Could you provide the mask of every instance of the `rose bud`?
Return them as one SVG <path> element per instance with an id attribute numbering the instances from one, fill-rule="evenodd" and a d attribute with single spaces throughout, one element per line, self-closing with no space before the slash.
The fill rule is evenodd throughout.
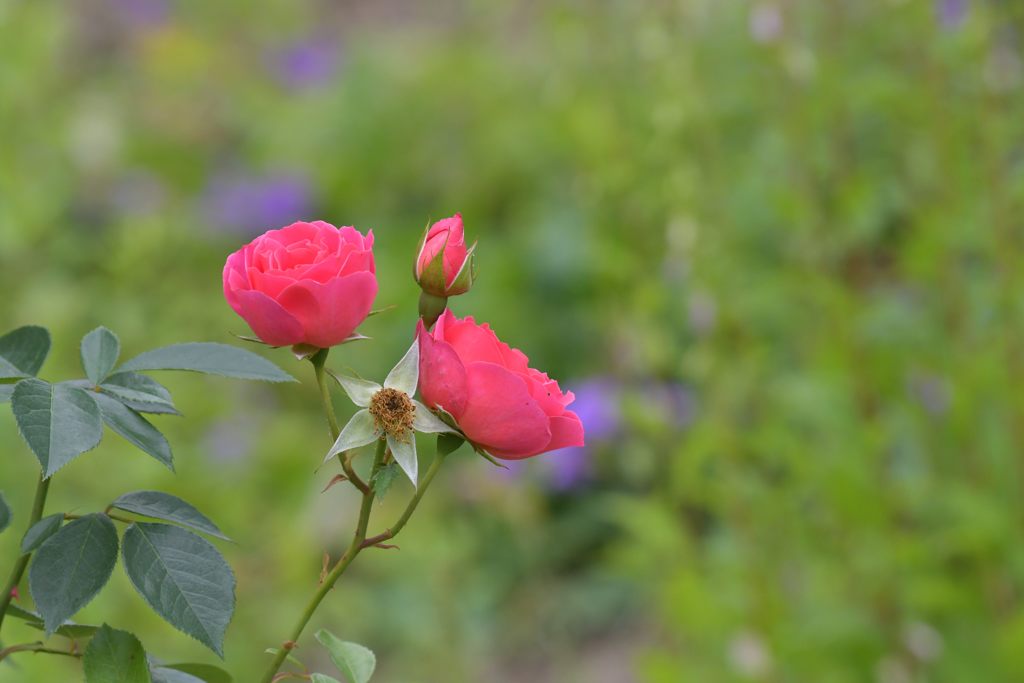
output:
<path id="1" fill-rule="evenodd" d="M 471 287 L 475 278 L 474 246 L 466 248 L 462 218 L 458 213 L 453 216 L 434 223 L 424 234 L 415 266 L 415 278 L 421 289 L 420 313 L 429 328 L 445 308 L 448 297 L 466 293 Z"/>
<path id="2" fill-rule="evenodd" d="M 572 392 L 562 392 L 556 382 L 540 371 L 530 368 L 528 359 L 523 353 L 504 344 L 486 324 L 480 326 L 470 317 L 460 320 L 446 309 L 429 333 L 423 321 L 418 322 L 417 334 L 420 346 L 420 391 L 426 405 L 433 409 L 442 409 L 452 416 L 463 434 L 477 447 L 500 459 L 523 459 L 556 449 L 584 444 L 584 428 L 577 415 L 566 408 L 574 399 Z"/>
<path id="3" fill-rule="evenodd" d="M 350 226 L 339 228 L 322 221 L 309 222 L 298 222 L 280 229 L 268 231 L 228 257 L 223 273 L 224 294 L 229 304 L 249 325 L 261 341 L 271 346 L 304 345 L 327 349 L 349 338 L 370 312 L 378 287 L 375 272 L 372 230 L 365 236 Z"/>

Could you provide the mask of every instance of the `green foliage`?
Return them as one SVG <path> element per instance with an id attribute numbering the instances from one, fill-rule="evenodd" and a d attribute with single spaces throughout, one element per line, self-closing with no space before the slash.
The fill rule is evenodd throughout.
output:
<path id="1" fill-rule="evenodd" d="M 11 511 L 9 506 L 4 497 L 2 492 L 0 492 L 0 532 L 5 531 L 11 520 Z"/>
<path id="2" fill-rule="evenodd" d="M 195 530 L 203 532 L 224 540 L 229 540 L 212 521 L 187 502 L 173 495 L 157 491 L 137 491 L 124 494 L 111 503 L 111 507 L 141 515 L 176 523 Z"/>
<path id="3" fill-rule="evenodd" d="M 339 683 L 335 678 L 319 673 L 311 673 L 311 679 L 312 683 Z"/>
<path id="4" fill-rule="evenodd" d="M 35 378 L 23 380 L 18 383 L 12 396 L 12 409 L 21 434 L 42 465 L 45 476 L 49 477 L 77 456 L 95 447 L 102 437 L 102 421 L 99 408 L 91 396 L 82 389 L 64 384 L 52 384 Z"/>
<path id="5" fill-rule="evenodd" d="M 368 683 L 376 667 L 376 658 L 373 652 L 360 644 L 340 640 L 327 630 L 321 629 L 315 635 L 316 639 L 327 649 L 333 662 L 344 675 L 348 683 Z"/>
<path id="6" fill-rule="evenodd" d="M 114 431 L 141 450 L 151 456 L 173 472 L 173 457 L 170 446 L 163 434 L 141 415 L 113 397 L 100 393 L 94 393 L 94 399 L 100 409 L 103 421 Z"/>
<path id="7" fill-rule="evenodd" d="M 150 668 L 150 675 L 153 683 L 204 683 L 203 679 L 197 677 L 177 670 L 159 666 Z"/>
<path id="8" fill-rule="evenodd" d="M 99 385 L 107 378 L 117 361 L 120 351 L 120 344 L 116 335 L 105 327 L 99 327 L 86 335 L 82 340 L 80 347 L 81 362 L 86 375 L 93 384 Z"/>
<path id="9" fill-rule="evenodd" d="M 22 554 L 27 554 L 35 550 L 45 541 L 60 529 L 64 519 L 64 513 L 56 513 L 44 517 L 30 527 L 24 534 L 20 547 Z"/>
<path id="10" fill-rule="evenodd" d="M 166 414 L 179 414 L 173 403 L 170 393 L 163 385 L 148 376 L 132 372 L 121 372 L 106 378 L 100 386 L 102 391 L 113 396 L 130 408 L 143 413 Z"/>
<path id="11" fill-rule="evenodd" d="M 401 471 L 396 462 L 391 462 L 376 471 L 371 478 L 371 483 L 375 494 L 378 499 L 382 499 L 387 493 L 394 481 Z"/>
<path id="12" fill-rule="evenodd" d="M 163 524 L 137 522 L 128 527 L 123 537 L 123 558 L 125 570 L 135 587 L 157 614 L 183 632 L 195 638 L 222 657 L 224 634 L 234 612 L 235 598 L 234 594 L 235 580 L 232 571 L 221 555 L 208 541 L 185 529 Z"/>
<path id="13" fill-rule="evenodd" d="M 97 626 L 80 624 L 70 621 L 66 621 L 56 629 L 55 633 L 71 640 L 78 640 L 90 638 L 100 628 Z M 28 626 L 39 631 L 46 631 L 42 616 L 20 607 L 13 603 L 8 606 L 6 614 L 25 621 Z"/>
<path id="14" fill-rule="evenodd" d="M 180 664 L 163 665 L 159 669 L 162 675 L 168 676 L 170 672 L 178 672 L 192 677 L 206 683 L 232 683 L 232 677 L 224 670 L 212 665 L 199 663 L 184 663 Z M 173 679 L 169 679 L 167 683 L 178 683 Z M 154 668 L 154 673 L 158 670 Z"/>
<path id="15" fill-rule="evenodd" d="M 104 514 L 90 514 L 71 522 L 44 541 L 34 554 L 29 574 L 29 581 L 32 597 L 43 619 L 48 636 L 90 601 L 108 581 L 117 559 L 118 544 L 117 533 L 112 521 Z"/>
<path id="16" fill-rule="evenodd" d="M 42 327 L 34 326 L 24 326 L 16 329 L 0 337 L 0 379 L 18 378 L 28 376 L 35 376 L 41 368 L 49 352 L 51 343 L 49 331 Z"/>
<path id="17" fill-rule="evenodd" d="M 318 618 L 375 647 L 390 680 L 633 680 L 645 683 L 771 681 L 1024 681 L 1024 534 L 1021 529 L 1024 394 L 1020 390 L 1022 254 L 1020 3 L 971 1 L 965 21 L 954 29 L 937 22 L 936 2 L 788 0 L 578 3 L 450 3 L 437 17 L 421 2 L 395 12 L 324 12 L 324 3 L 172 3 L 156 24 L 116 20 L 81 3 L 6 3 L 0 73 L 15 106 L 0 107 L 4 131 L 0 212 L 0 321 L 45 321 L 58 340 L 43 369 L 56 380 L 78 372 L 77 338 L 102 322 L 119 333 L 128 352 L 188 339 L 224 340 L 244 327 L 217 292 L 225 255 L 257 234 L 302 216 L 374 229 L 380 292 L 375 307 L 397 306 L 361 327 L 375 341 L 332 352 L 331 366 L 381 379 L 411 338 L 417 292 L 409 271 L 424 221 L 462 210 L 469 238 L 479 238 L 479 277 L 471 293 L 448 301 L 455 314 L 484 320 L 583 403 L 582 380 L 595 374 L 612 382 L 623 435 L 604 442 L 588 433 L 589 481 L 555 487 L 550 474 L 572 458 L 541 456 L 498 471 L 464 449 L 447 460 L 397 557 L 372 556 L 327 597 Z M 293 365 L 304 386 L 290 391 L 160 374 L 188 420 L 155 422 L 175 446 L 177 490 L 239 540 L 224 553 L 239 572 L 238 613 L 229 630 L 230 665 L 238 681 L 256 680 L 266 661 L 243 649 L 278 641 L 316 575 L 308 561 L 341 538 L 351 512 L 338 488 L 311 503 L 310 469 L 329 442 L 305 370 Z M 137 488 L 168 489 L 171 474 L 110 437 L 97 452 L 72 464 L 79 479 L 54 482 L 52 510 L 69 510 Z M 304 175 L 313 206 L 294 215 L 223 217 L 218 188 L 281 173 Z M 112 584 L 94 605 L 170 655 L 186 648 L 129 588 Z M 322 82 L 294 87 L 276 70 L 278 52 L 321 42 L 322 34 L 339 35 L 336 69 Z M 36 467 L 6 419 L 0 480 L 20 524 L 25 524 Z M 25 655 L 0 669 L 1 682 L 77 680 L 71 659 Z M 374 512 L 386 526 L 405 502 L 395 491 Z M 755 20 L 776 11 L 776 34 L 751 38 Z M 17 555 L 18 534 L 0 534 L 0 559 Z M 38 637 L 9 618 L 2 639 Z M 286 350 L 265 354 L 291 370 Z"/>
<path id="18" fill-rule="evenodd" d="M 176 344 L 143 353 L 128 361 L 120 367 L 119 372 L 154 370 L 177 370 L 192 371 L 242 379 L 261 380 L 272 382 L 291 382 L 295 379 L 264 358 L 246 350 L 223 344 L 206 342 Z"/>
<path id="19" fill-rule="evenodd" d="M 84 654 L 83 663 L 86 683 L 151 683 L 145 652 L 139 640 L 131 633 L 114 629 L 104 624 L 94 636 Z"/>

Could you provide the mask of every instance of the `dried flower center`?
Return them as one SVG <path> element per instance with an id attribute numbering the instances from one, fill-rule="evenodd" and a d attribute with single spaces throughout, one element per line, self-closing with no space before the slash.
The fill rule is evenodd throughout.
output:
<path id="1" fill-rule="evenodd" d="M 368 410 L 375 420 L 376 426 L 388 434 L 400 439 L 405 439 L 410 433 L 413 426 L 415 407 L 408 395 L 401 391 L 391 388 L 383 388 L 372 396 Z"/>

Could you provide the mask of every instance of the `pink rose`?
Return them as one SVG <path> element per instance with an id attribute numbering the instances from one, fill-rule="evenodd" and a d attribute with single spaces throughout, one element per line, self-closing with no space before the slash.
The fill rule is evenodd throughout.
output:
<path id="1" fill-rule="evenodd" d="M 325 348 L 339 344 L 349 337 L 370 312 L 378 287 L 372 250 L 373 236 L 371 230 L 365 237 L 353 227 L 337 228 L 323 221 L 298 222 L 280 229 L 268 231 L 228 257 L 223 273 L 224 292 L 229 305 L 243 318 L 262 341 L 273 346 L 304 344 Z"/>
<path id="2" fill-rule="evenodd" d="M 422 289 L 429 294 L 441 297 L 453 296 L 467 292 L 471 286 L 474 275 L 472 257 L 473 249 L 466 247 L 461 213 L 434 223 L 425 235 L 416 261 L 415 276 Z"/>
<path id="3" fill-rule="evenodd" d="M 449 310 L 445 310 L 430 333 L 420 320 L 417 330 L 420 347 L 420 390 L 425 403 L 432 408 L 442 408 L 452 415 L 465 435 L 473 442 L 497 457 L 505 459 L 521 459 L 563 447 L 584 445 L 584 434 L 582 423 L 576 414 L 566 408 L 574 399 L 572 392 L 563 393 L 556 382 L 540 371 L 530 368 L 528 359 L 522 352 L 502 343 L 488 326 L 476 324 L 472 317 L 459 320 Z"/>

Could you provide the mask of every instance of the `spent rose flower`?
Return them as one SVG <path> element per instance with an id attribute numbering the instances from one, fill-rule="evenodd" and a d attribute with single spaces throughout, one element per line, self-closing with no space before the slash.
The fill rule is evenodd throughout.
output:
<path id="1" fill-rule="evenodd" d="M 340 454 L 384 438 L 392 456 L 413 484 L 417 485 L 418 463 L 414 432 L 443 434 L 457 432 L 412 397 L 416 391 L 419 373 L 419 344 L 414 340 L 411 347 L 386 377 L 382 385 L 359 378 L 330 373 L 354 403 L 361 408 L 344 427 L 326 456 L 325 461 Z"/>
<path id="2" fill-rule="evenodd" d="M 420 391 L 426 405 L 433 409 L 442 409 L 451 415 L 469 440 L 495 457 L 512 460 L 530 457 L 551 450 L 584 444 L 584 427 L 577 415 L 566 408 L 574 399 L 572 392 L 562 392 L 556 382 L 543 373 L 530 367 L 527 355 L 502 343 L 486 324 L 479 325 L 470 317 L 459 319 L 446 309 L 431 332 L 420 320 L 417 331 L 420 348 Z"/>
<path id="3" fill-rule="evenodd" d="M 322 221 L 294 223 L 284 228 L 268 231 L 229 256 L 223 272 L 224 294 L 230 306 L 243 318 L 262 341 L 273 346 L 304 344 L 327 349 L 346 340 L 369 314 L 378 289 L 372 250 L 373 238 L 372 230 L 365 236 L 350 226 L 339 228 Z"/>

